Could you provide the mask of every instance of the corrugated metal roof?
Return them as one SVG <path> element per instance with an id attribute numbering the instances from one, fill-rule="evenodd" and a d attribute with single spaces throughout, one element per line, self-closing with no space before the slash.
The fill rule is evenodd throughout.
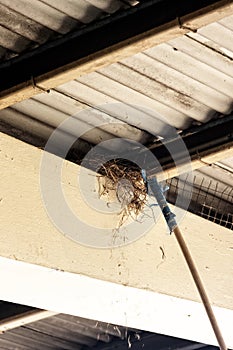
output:
<path id="1" fill-rule="evenodd" d="M 80 129 L 84 123 L 90 124 L 93 120 L 100 119 L 104 122 L 108 121 L 109 125 L 106 130 L 99 130 L 99 135 L 96 131 L 86 136 L 86 140 L 95 144 L 100 140 L 108 139 L 112 135 L 120 137 L 129 137 L 143 143 L 151 141 L 151 134 L 159 135 L 162 131 L 165 124 L 171 125 L 180 130 L 184 130 L 193 125 L 205 123 L 211 119 L 229 113 L 233 108 L 233 66 L 232 62 L 233 50 L 232 30 L 233 16 L 199 29 L 197 33 L 190 33 L 179 38 L 157 46 L 116 63 L 76 79 L 54 89 L 48 94 L 44 93 L 17 104 L 0 112 L 0 120 L 7 121 L 15 127 L 22 128 L 43 137 L 47 137 L 53 129 L 69 116 L 75 114 L 79 120 Z M 122 121 L 121 126 L 118 130 L 110 124 L 111 120 Z M 79 113 L 89 107 L 93 109 L 86 114 Z M 221 40 L 218 32 L 221 32 Z"/>
<path id="2" fill-rule="evenodd" d="M 16 328 L 12 329 L 0 335 L 0 348 L 6 350 L 60 350 L 81 350 L 94 348 L 99 349 L 128 349 L 132 348 L 137 349 L 153 349 L 164 350 L 169 348 L 183 350 L 206 349 L 213 350 L 217 347 L 208 346 L 186 340 L 127 328 L 111 324 L 64 314 L 59 314 Z M 2 302 L 2 308 L 14 308 L 20 311 L 23 307 L 19 305 L 6 303 Z"/>
<path id="3" fill-rule="evenodd" d="M 31 1 L 25 0 L 0 0 L 0 60 L 4 60 L 12 57 L 20 53 L 35 47 L 53 39 L 58 36 L 66 34 L 74 30 L 101 18 L 108 16 L 119 10 L 132 6 L 138 2 L 134 1 L 106 0 L 52 0 L 35 0 Z"/>
<path id="4" fill-rule="evenodd" d="M 43 320 L 37 321 L 24 326 L 19 327 L 0 335 L 0 344 L 1 348 L 8 349 L 43 349 L 49 350 L 54 349 L 81 349 L 85 346 L 92 348 L 98 343 L 108 343 L 114 339 L 118 338 L 123 339 L 125 338 L 125 329 L 117 326 L 100 322 L 84 319 L 77 317 L 60 314 L 59 315 L 50 317 Z"/>

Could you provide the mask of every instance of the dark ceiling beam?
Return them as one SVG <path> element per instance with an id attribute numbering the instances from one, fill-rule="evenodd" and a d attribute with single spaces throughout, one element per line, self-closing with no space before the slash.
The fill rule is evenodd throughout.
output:
<path id="1" fill-rule="evenodd" d="M 159 142 L 149 147 L 150 150 L 158 160 L 164 171 L 168 174 L 167 178 L 177 176 L 176 172 L 181 170 L 175 168 L 177 164 L 182 168 L 182 164 L 187 165 L 187 154 L 192 163 L 192 168 L 193 170 L 213 163 L 220 160 L 233 156 L 233 112 L 227 116 L 212 121 L 184 132 L 180 134 L 177 138 L 165 140 L 164 143 Z M 152 164 L 150 171 L 150 175 L 156 173 L 156 169 L 154 169 Z M 181 139 L 186 148 L 186 153 L 183 152 L 184 148 L 181 144 Z M 174 151 L 171 155 L 170 150 Z M 174 163 L 174 159 L 176 159 L 176 164 Z"/>
<path id="2" fill-rule="evenodd" d="M 233 6 L 231 1 L 201 0 L 182 0 L 175 2 L 171 0 L 152 0 L 145 1 L 134 7 L 98 21 L 74 32 L 68 34 L 59 39 L 52 41 L 10 60 L 0 64 L 0 108 L 4 108 L 18 101 L 28 98 L 41 91 L 54 87 L 85 74 L 151 47 L 161 42 L 166 41 L 190 31 L 190 24 L 193 29 L 221 18 L 233 12 Z M 198 23 L 197 18 L 202 18 Z"/>
<path id="3" fill-rule="evenodd" d="M 178 135 L 174 133 L 174 137 L 165 137 L 162 141 L 158 141 L 151 145 L 147 145 L 145 149 L 138 148 L 138 145 L 128 153 L 128 149 L 123 146 L 121 151 L 108 150 L 104 149 L 104 154 L 109 159 L 114 159 L 118 158 L 127 159 L 131 159 L 132 155 L 132 151 L 137 153 L 138 157 L 145 162 L 148 177 L 156 174 L 159 180 L 171 178 L 193 170 L 210 165 L 222 159 L 228 158 L 233 156 L 233 113 L 215 120 L 212 120 L 207 123 L 182 132 Z M 74 144 L 66 159 L 77 164 L 78 154 L 80 159 L 86 155 L 80 152 L 79 145 Z M 151 161 L 151 158 L 148 158 L 149 151 L 154 155 L 157 161 Z M 97 150 L 95 154 L 96 158 L 103 159 Z M 94 168 L 92 168 L 92 163 L 90 163 L 92 170 L 96 170 L 94 161 Z M 158 168 L 155 167 L 159 164 Z"/>

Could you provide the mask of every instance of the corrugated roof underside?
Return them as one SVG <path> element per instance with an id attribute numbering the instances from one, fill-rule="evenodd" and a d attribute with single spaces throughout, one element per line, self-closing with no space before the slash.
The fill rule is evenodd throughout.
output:
<path id="1" fill-rule="evenodd" d="M 171 126 L 179 130 L 184 130 L 194 125 L 205 123 L 211 119 L 232 112 L 233 106 L 233 15 L 203 28 L 196 33 L 189 33 L 183 36 L 155 47 L 69 82 L 52 90 L 49 94 L 44 93 L 19 103 L 0 112 L 0 120 L 6 121 L 13 126 L 30 132 L 46 139 L 57 126 L 69 116 L 76 115 L 77 121 L 77 127 L 80 131 L 100 121 L 107 125 L 93 130 L 83 137 L 87 141 L 94 144 L 107 139 L 113 136 L 129 138 L 145 144 L 154 139 L 150 135 L 163 136 L 167 127 Z M 110 122 L 122 122 L 116 126 Z"/>
<path id="2" fill-rule="evenodd" d="M 30 1 L 26 0 L 0 0 L 0 60 L 8 59 L 20 53 L 42 44 L 59 36 L 63 35 L 101 18 L 110 15 L 119 10 L 133 5 L 136 1 L 104 0 L 34 0 Z"/>
<path id="3" fill-rule="evenodd" d="M 148 132 L 155 135 L 160 129 L 157 122 L 152 118 L 155 116 L 178 129 L 185 129 L 194 124 L 204 123 L 221 114 L 229 114 L 233 108 L 233 31 L 229 29 L 231 22 L 233 30 L 233 16 L 203 28 L 196 33 L 190 33 L 179 38 L 152 48 L 77 79 L 57 88 L 56 91 L 93 107 L 98 106 L 105 112 L 111 113 L 112 108 L 111 103 L 120 103 L 135 105 L 136 112 L 129 110 L 116 112 L 117 118 Z M 143 108 L 148 108 L 148 113 L 142 116 L 141 112 Z M 219 29 L 222 33 L 219 38 Z"/>
<path id="4" fill-rule="evenodd" d="M 189 341 L 157 334 L 129 329 L 115 325 L 63 314 L 50 317 L 9 331 L 0 335 L 0 346 L 2 350 L 82 350 L 94 348 L 99 349 L 118 349 L 141 348 L 150 349 L 155 348 L 159 350 L 170 349 L 187 349 L 191 350 L 198 349 L 206 349 L 213 350 L 217 348 L 209 347 L 203 344 L 196 343 Z"/>
<path id="5" fill-rule="evenodd" d="M 126 329 L 114 325 L 81 318 L 62 314 L 50 317 L 9 331 L 2 335 L 0 335 L 0 345 L 1 349 L 27 350 L 28 349 L 39 350 L 43 349 L 50 350 L 59 349 L 76 350 L 81 349 L 85 346 L 91 348 L 98 343 L 108 343 L 117 338 L 124 339 L 126 335 Z"/>

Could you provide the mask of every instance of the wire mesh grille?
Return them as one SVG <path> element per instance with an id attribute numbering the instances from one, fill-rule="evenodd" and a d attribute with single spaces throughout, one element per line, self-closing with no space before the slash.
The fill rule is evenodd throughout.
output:
<path id="1" fill-rule="evenodd" d="M 201 175 L 202 174 L 198 174 L 193 177 L 193 184 L 189 175 L 181 179 L 173 178 L 166 181 L 169 186 L 169 189 L 167 195 L 167 199 L 171 204 L 175 204 L 182 208 L 182 203 L 188 198 L 190 198 L 190 202 L 188 210 L 189 211 L 208 220 L 232 230 L 233 228 L 233 187 Z M 178 196 L 179 192 L 179 203 L 177 202 Z"/>
<path id="2" fill-rule="evenodd" d="M 204 204 L 201 211 L 200 216 L 201 216 L 220 225 L 230 229 L 232 230 L 233 228 L 233 216 L 231 213 L 225 214 L 218 213 L 216 209 L 211 207 Z"/>

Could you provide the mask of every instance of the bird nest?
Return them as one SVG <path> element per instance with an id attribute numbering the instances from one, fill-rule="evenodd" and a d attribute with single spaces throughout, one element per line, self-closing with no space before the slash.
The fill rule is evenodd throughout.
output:
<path id="1" fill-rule="evenodd" d="M 147 190 L 145 184 L 141 175 L 141 170 L 139 166 L 134 163 L 127 160 L 119 159 L 114 159 L 107 162 L 100 167 L 98 173 L 104 178 L 104 182 L 99 190 L 99 195 L 100 197 L 110 193 L 115 193 L 115 198 L 121 205 L 121 212 L 120 210 L 121 217 L 119 225 L 120 227 L 125 221 L 129 216 L 135 220 L 138 216 L 142 212 L 146 202 L 147 196 Z"/>

